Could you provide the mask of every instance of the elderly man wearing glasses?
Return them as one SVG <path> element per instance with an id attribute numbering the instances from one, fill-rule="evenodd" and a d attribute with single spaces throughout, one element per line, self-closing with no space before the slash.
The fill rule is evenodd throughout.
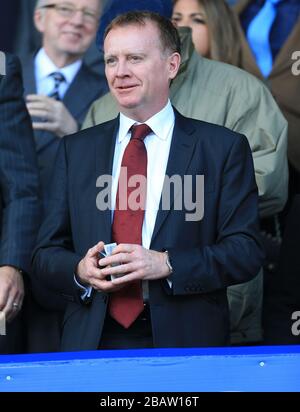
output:
<path id="1" fill-rule="evenodd" d="M 37 0 L 34 15 L 35 26 L 42 36 L 42 46 L 35 55 L 27 56 L 23 61 L 23 70 L 27 107 L 32 118 L 42 183 L 43 195 L 46 192 L 59 141 L 62 136 L 76 132 L 81 124 L 91 103 L 107 90 L 106 81 L 104 77 L 93 72 L 82 62 L 82 58 L 94 39 L 101 10 L 102 0 L 54 0 Z"/>

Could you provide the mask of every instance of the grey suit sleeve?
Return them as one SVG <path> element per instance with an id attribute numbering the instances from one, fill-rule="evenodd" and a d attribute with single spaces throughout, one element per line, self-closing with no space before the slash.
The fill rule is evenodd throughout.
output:
<path id="1" fill-rule="evenodd" d="M 15 266 L 27 272 L 30 272 L 30 260 L 36 237 L 40 216 L 40 207 L 38 194 L 39 188 L 38 170 L 31 123 L 23 98 L 23 88 L 20 63 L 16 57 L 6 54 L 6 74 L 0 76 L 0 180 L 1 222 L 0 265 L 8 265 Z"/>

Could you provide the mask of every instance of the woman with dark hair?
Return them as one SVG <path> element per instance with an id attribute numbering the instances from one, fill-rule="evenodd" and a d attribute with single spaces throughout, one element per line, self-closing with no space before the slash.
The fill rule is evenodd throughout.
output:
<path id="1" fill-rule="evenodd" d="M 183 26 L 191 28 L 194 46 L 198 53 L 205 57 L 215 60 L 235 65 L 239 65 L 240 49 L 239 34 L 236 17 L 226 2 L 222 0 L 173 0 L 173 8 L 172 21 L 179 27 Z"/>

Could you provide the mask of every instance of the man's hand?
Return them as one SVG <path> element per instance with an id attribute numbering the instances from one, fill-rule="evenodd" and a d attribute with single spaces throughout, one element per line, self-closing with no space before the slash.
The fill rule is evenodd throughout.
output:
<path id="1" fill-rule="evenodd" d="M 24 295 L 24 284 L 22 276 L 19 270 L 13 267 L 9 266 L 0 267 L 0 311 L 3 311 L 8 322 L 12 321 L 16 316 L 20 310 L 22 306 Z"/>
<path id="2" fill-rule="evenodd" d="M 33 128 L 37 130 L 43 130 L 55 133 L 59 137 L 77 132 L 78 130 L 78 124 L 64 105 L 63 103 L 47 96 L 39 95 L 29 95 L 26 97 L 27 103 L 27 108 L 31 117 L 38 117 L 44 120 L 40 122 L 33 122 Z"/>
<path id="3" fill-rule="evenodd" d="M 118 277 L 111 281 L 111 283 L 117 286 L 124 286 L 129 282 L 136 280 L 151 280 L 167 278 L 170 274 L 170 270 L 166 262 L 167 258 L 166 253 L 148 250 L 139 245 L 125 244 L 119 244 L 114 250 L 111 256 L 99 260 L 99 267 L 106 267 L 101 270 L 101 276 L 113 275 Z"/>
<path id="4" fill-rule="evenodd" d="M 99 253 L 104 250 L 104 244 L 102 241 L 90 249 L 88 251 L 84 258 L 80 261 L 77 267 L 76 274 L 77 279 L 82 285 L 87 286 L 91 286 L 95 289 L 99 291 L 108 292 L 113 292 L 120 289 L 120 287 L 113 284 L 98 266 L 99 258 Z"/>

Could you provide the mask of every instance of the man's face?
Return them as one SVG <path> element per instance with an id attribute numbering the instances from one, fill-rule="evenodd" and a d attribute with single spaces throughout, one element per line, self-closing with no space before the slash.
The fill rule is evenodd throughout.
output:
<path id="1" fill-rule="evenodd" d="M 120 111 L 136 120 L 145 121 L 163 108 L 167 101 L 169 93 L 169 82 L 176 76 L 180 61 L 179 53 L 163 52 L 159 36 L 159 31 L 155 24 L 148 21 L 145 26 L 133 25 L 129 25 L 125 27 L 116 27 L 109 32 L 104 42 L 105 64 L 105 69 L 106 75 L 110 89 L 119 104 Z"/>
<path id="2" fill-rule="evenodd" d="M 76 0 L 71 1 L 61 0 L 49 0 L 44 4 L 54 4 L 61 7 L 60 10 L 53 8 L 42 8 L 35 11 L 35 22 L 38 29 L 43 34 L 43 45 L 51 58 L 64 54 L 72 56 L 81 57 L 89 47 L 96 33 L 100 11 L 100 0 Z M 78 10 L 70 17 L 68 9 L 73 8 Z M 92 17 L 94 14 L 95 18 Z"/>

